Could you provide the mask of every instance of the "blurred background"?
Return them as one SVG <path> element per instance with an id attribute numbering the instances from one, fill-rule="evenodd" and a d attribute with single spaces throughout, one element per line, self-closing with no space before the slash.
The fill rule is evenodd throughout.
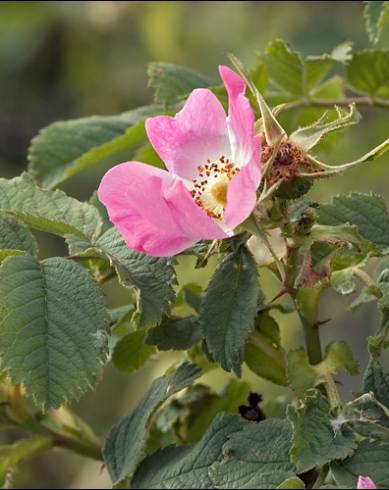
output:
<path id="1" fill-rule="evenodd" d="M 226 62 L 225 53 L 232 51 L 248 64 L 255 62 L 255 52 L 263 50 L 269 40 L 280 37 L 305 54 L 321 54 L 329 51 L 342 41 L 351 40 L 356 50 L 368 47 L 368 41 L 364 26 L 362 1 L 315 2 L 263 2 L 245 1 L 215 2 L 91 1 L 87 2 L 69 1 L 35 2 L 0 2 L 0 173 L 2 177 L 16 176 L 26 169 L 26 153 L 30 141 L 42 127 L 56 120 L 99 114 L 114 114 L 151 102 L 152 92 L 147 86 L 146 66 L 151 61 L 163 61 L 184 64 L 216 78 L 216 65 Z M 165 369 L 178 355 L 164 354 L 132 376 L 122 375 L 109 366 L 96 392 L 88 394 L 71 408 L 86 418 L 99 435 L 104 436 L 111 425 L 136 404 L 157 374 Z M 59 451 L 37 458 L 16 477 L 15 486 L 21 488 L 110 488 L 107 476 L 99 465 Z M 373 307 L 363 307 L 353 316 L 344 309 L 351 299 L 328 293 L 322 315 L 334 320 L 322 329 L 325 342 L 335 337 L 348 340 L 363 369 L 366 363 L 365 337 L 375 331 L 379 320 Z M 389 111 L 365 109 L 363 123 L 345 133 L 323 151 L 328 162 L 348 161 L 360 155 L 387 138 L 389 130 Z M 373 165 L 360 168 L 339 178 L 322 182 L 315 187 L 314 193 L 319 199 L 330 200 L 333 195 L 351 190 L 379 193 L 388 198 L 389 161 L 387 156 Z M 104 168 L 95 168 L 61 187 L 78 198 L 88 199 L 95 188 Z M 195 280 L 206 285 L 210 270 L 193 271 L 193 264 L 183 260 L 179 269 L 181 284 Z M 282 335 L 288 345 L 301 345 L 297 320 L 291 315 L 282 320 Z M 39 236 L 43 257 L 65 253 L 62 241 L 46 236 Z M 280 390 L 245 373 L 254 390 L 260 391 L 269 399 L 279 395 Z M 128 292 L 119 289 L 113 284 L 106 291 L 112 307 L 128 302 Z M 213 372 L 205 380 L 220 390 L 228 376 Z M 356 379 L 342 391 L 346 399 L 360 386 L 360 379 Z M 269 295 L 277 292 L 277 286 L 265 275 Z"/>

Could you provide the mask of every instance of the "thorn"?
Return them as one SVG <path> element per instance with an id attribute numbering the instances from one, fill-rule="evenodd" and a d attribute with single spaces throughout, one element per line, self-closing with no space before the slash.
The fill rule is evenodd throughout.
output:
<path id="1" fill-rule="evenodd" d="M 269 302 L 272 303 L 284 296 L 284 295 L 289 293 L 290 291 L 288 286 L 286 286 Z"/>
<path id="2" fill-rule="evenodd" d="M 314 325 L 314 327 L 320 327 L 327 324 L 333 320 L 331 318 L 329 319 L 317 321 Z"/>

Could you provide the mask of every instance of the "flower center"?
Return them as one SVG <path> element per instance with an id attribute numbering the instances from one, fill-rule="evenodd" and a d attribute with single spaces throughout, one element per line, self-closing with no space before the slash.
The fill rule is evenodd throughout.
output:
<path id="1" fill-rule="evenodd" d="M 223 155 L 215 163 L 208 160 L 206 164 L 197 165 L 198 177 L 192 179 L 192 187 L 191 194 L 195 201 L 210 217 L 221 220 L 223 216 L 227 201 L 227 193 L 228 185 L 231 180 L 240 170 L 230 160 Z"/>
<path id="2" fill-rule="evenodd" d="M 210 190 L 213 197 L 221 206 L 225 207 L 227 199 L 227 192 L 228 182 L 227 178 L 223 178 L 225 179 L 220 179 L 212 186 Z"/>

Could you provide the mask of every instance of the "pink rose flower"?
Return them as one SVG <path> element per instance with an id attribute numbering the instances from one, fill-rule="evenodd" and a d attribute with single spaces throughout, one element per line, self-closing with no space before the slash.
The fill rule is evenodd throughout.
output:
<path id="1" fill-rule="evenodd" d="M 363 476 L 359 476 L 357 485 L 357 489 L 375 489 L 377 488 L 375 484 L 371 478 Z"/>
<path id="2" fill-rule="evenodd" d="M 208 89 L 196 89 L 189 96 L 182 110 L 173 117 L 164 115 L 146 119 L 146 129 L 149 140 L 167 167 L 167 171 L 134 161 L 123 163 L 109 170 L 103 178 L 98 191 L 99 200 L 106 206 L 111 221 L 120 232 L 129 248 L 154 256 L 171 256 L 179 253 L 203 239 L 207 240 L 222 239 L 232 235 L 235 227 L 249 217 L 256 204 L 256 191 L 261 181 L 260 142 L 254 131 L 254 113 L 245 94 L 245 83 L 236 73 L 226 66 L 220 66 L 219 71 L 229 96 L 229 109 L 227 117 L 222 105 L 214 94 Z"/>

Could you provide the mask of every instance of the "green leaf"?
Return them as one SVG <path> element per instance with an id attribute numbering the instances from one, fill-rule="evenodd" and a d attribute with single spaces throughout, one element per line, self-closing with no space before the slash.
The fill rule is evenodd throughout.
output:
<path id="1" fill-rule="evenodd" d="M 360 93 L 367 94 L 373 97 L 389 97 L 389 50 L 366 50 L 355 53 L 348 66 L 347 73 L 347 78 L 348 82 L 355 91 Z"/>
<path id="2" fill-rule="evenodd" d="M 344 459 L 352 454 L 356 446 L 351 433 L 348 429 L 341 424 L 337 424 L 337 420 L 332 417 L 329 404 L 324 395 L 317 391 L 312 390 L 305 395 L 304 403 L 297 407 L 290 405 L 288 408 L 288 418 L 293 426 L 293 448 L 291 452 L 291 459 L 296 465 L 299 473 L 307 471 L 317 466 L 321 466 L 335 459 Z"/>
<path id="3" fill-rule="evenodd" d="M 244 360 L 250 370 L 259 376 L 284 387 L 287 384 L 285 354 L 280 344 L 280 340 L 279 327 L 276 321 L 266 312 L 259 314 L 256 321 L 255 329 L 250 335 L 246 344 L 244 354 Z"/>
<path id="4" fill-rule="evenodd" d="M 228 255 L 218 267 L 205 293 L 202 303 L 199 321 L 209 351 L 213 359 L 220 364 L 227 371 L 233 370 L 239 375 L 241 371 L 243 348 L 250 331 L 253 327 L 257 309 L 259 294 L 259 281 L 255 262 L 251 255 L 245 247 L 241 247 L 238 251 Z"/>
<path id="5" fill-rule="evenodd" d="M 189 283 L 184 285 L 177 295 L 176 306 L 181 306 L 186 303 L 188 305 L 197 313 L 201 312 L 200 311 L 201 303 L 202 287 L 195 283 Z"/>
<path id="6" fill-rule="evenodd" d="M 240 431 L 248 423 L 239 417 L 219 414 L 214 420 L 205 435 L 197 444 L 185 446 L 172 446 L 162 449 L 143 461 L 135 475 L 131 487 L 135 489 L 147 488 L 152 489 L 162 488 L 167 489 L 202 489 L 215 488 L 210 473 L 210 469 L 214 463 L 223 457 L 222 451 L 223 445 L 233 434 Z"/>
<path id="7" fill-rule="evenodd" d="M 125 150 L 128 157 L 138 147 L 147 140 L 143 122 L 145 118 L 157 113 L 160 108 L 153 106 L 139 108 L 116 116 L 94 116 L 66 121 L 55 122 L 40 132 L 38 136 L 34 138 L 29 149 L 29 171 L 36 181 L 44 187 L 52 188 L 69 178 L 100 162 L 106 158 Z"/>
<path id="8" fill-rule="evenodd" d="M 370 353 L 374 358 L 378 359 L 381 354 L 382 350 L 389 346 L 388 335 L 389 337 L 389 311 L 384 312 L 384 313 L 381 325 L 376 335 L 368 337 L 368 348 Z M 380 300 L 379 305 L 382 310 L 382 305 L 380 305 L 380 301 L 385 300 L 385 295 Z M 388 301 L 388 297 L 386 297 L 386 301 Z"/>
<path id="9" fill-rule="evenodd" d="M 109 310 L 110 321 L 111 327 L 111 335 L 119 337 L 122 337 L 126 335 L 131 332 L 131 325 L 135 312 L 136 308 L 134 304 L 129 304 L 120 307 Z"/>
<path id="10" fill-rule="evenodd" d="M 112 356 L 112 360 L 115 367 L 120 371 L 127 373 L 132 373 L 141 367 L 155 352 L 155 348 L 145 343 L 145 338 L 147 334 L 146 330 L 141 330 L 130 333 L 121 339 L 119 341 L 115 346 Z"/>
<path id="11" fill-rule="evenodd" d="M 381 364 L 375 358 L 371 358 L 364 376 L 363 384 L 363 388 L 365 392 L 373 392 L 377 400 L 387 407 L 389 407 L 389 373 L 385 373 Z"/>
<path id="12" fill-rule="evenodd" d="M 26 252 L 24 251 L 12 249 L 0 249 L 0 262 L 1 262 L 5 259 L 12 256 L 22 256 L 26 254 Z"/>
<path id="13" fill-rule="evenodd" d="M 349 346 L 343 341 L 333 341 L 327 345 L 324 358 L 324 363 L 329 371 L 335 374 L 341 368 L 351 375 L 357 375 L 359 372 L 359 363 L 354 359 L 353 354 Z"/>
<path id="14" fill-rule="evenodd" d="M 109 435 L 103 452 L 109 474 L 114 486 L 129 476 L 133 475 L 138 465 L 144 457 L 147 433 L 148 428 L 151 417 L 159 407 L 163 403 L 169 399 L 172 395 L 190 385 L 200 376 L 201 371 L 196 365 L 185 363 L 180 365 L 177 369 L 161 377 L 154 381 L 151 387 L 135 410 L 121 420 L 118 425 L 114 426 Z"/>
<path id="15" fill-rule="evenodd" d="M 153 326 L 161 321 L 163 314 L 168 312 L 175 299 L 175 293 L 172 286 L 177 282 L 171 259 L 162 259 L 135 252 L 128 248 L 120 234 L 115 228 L 111 228 L 94 243 L 84 242 L 71 242 L 71 251 L 82 256 L 107 258 L 116 269 L 120 281 L 123 286 L 136 289 L 139 293 L 138 300 L 141 313 L 140 324 L 143 328 Z"/>
<path id="16" fill-rule="evenodd" d="M 26 252 L 35 257 L 38 255 L 38 246 L 34 237 L 28 229 L 12 217 L 0 217 L 0 253 L 8 251 L 15 251 Z"/>
<path id="17" fill-rule="evenodd" d="M 250 423 L 246 424 L 242 431 L 231 435 L 228 442 L 223 447 L 224 461 L 215 464 L 210 468 L 209 473 L 214 485 L 212 488 L 239 489 L 265 488 L 267 489 L 276 488 L 286 479 L 294 475 L 294 466 L 290 461 L 289 457 L 292 435 L 290 424 L 286 421 L 274 419 L 262 422 L 258 424 Z"/>
<path id="18" fill-rule="evenodd" d="M 268 43 L 264 59 L 271 82 L 282 94 L 287 94 L 295 98 L 303 96 L 316 91 L 318 87 L 328 75 L 335 62 L 339 62 L 344 63 L 349 56 L 350 44 L 346 43 L 335 48 L 331 55 L 327 54 L 320 56 L 309 56 L 303 59 L 300 53 L 292 50 L 288 44 L 279 39 Z"/>
<path id="19" fill-rule="evenodd" d="M 183 66 L 167 63 L 155 62 L 149 64 L 148 70 L 149 82 L 149 87 L 155 88 L 154 103 L 161 103 L 170 106 L 180 101 L 182 97 L 190 93 L 193 89 L 200 88 L 205 88 L 215 84 L 211 79 L 204 75 L 197 73 L 189 68 Z"/>
<path id="20" fill-rule="evenodd" d="M 354 272 L 352 269 L 344 269 L 346 270 L 336 271 L 331 274 L 331 286 L 340 294 L 344 295 L 348 295 L 354 293 L 357 287 L 355 279 Z"/>
<path id="21" fill-rule="evenodd" d="M 156 152 L 153 147 L 149 142 L 146 142 L 136 150 L 132 158 L 135 161 L 144 162 L 153 166 L 159 168 L 165 169 L 165 164 Z"/>
<path id="22" fill-rule="evenodd" d="M 189 348 L 200 340 L 202 336 L 201 330 L 197 320 L 195 317 L 191 316 L 192 317 L 166 319 L 158 326 L 150 330 L 146 342 L 148 344 L 157 346 L 159 350 L 185 350 Z"/>
<path id="23" fill-rule="evenodd" d="M 352 430 L 363 437 L 374 439 L 389 443 L 389 409 L 377 401 L 371 393 L 368 393 L 346 404 L 343 408 L 341 415 Z"/>
<path id="24" fill-rule="evenodd" d="M 318 374 L 313 367 L 309 363 L 308 357 L 304 347 L 288 352 L 287 363 L 287 370 L 289 386 L 301 397 L 304 395 L 307 390 L 315 387 L 319 381 Z"/>
<path id="25" fill-rule="evenodd" d="M 305 483 L 299 478 L 294 476 L 289 478 L 280 484 L 277 488 L 278 489 L 297 489 L 295 490 L 301 489 L 305 489 Z"/>
<path id="26" fill-rule="evenodd" d="M 208 393 L 201 408 L 196 405 L 194 408 L 194 412 L 190 418 L 187 430 L 185 433 L 185 439 L 189 442 L 197 442 L 204 434 L 214 418 L 218 413 L 222 412 L 226 414 L 234 414 L 238 413 L 239 407 L 247 402 L 248 395 L 250 391 L 250 386 L 246 383 L 236 379 L 231 379 L 223 390 L 219 395 Z"/>
<path id="27" fill-rule="evenodd" d="M 307 152 L 316 146 L 322 139 L 322 138 L 331 133 L 348 127 L 356 124 L 361 120 L 361 116 L 356 108 L 355 104 L 351 104 L 348 111 L 337 108 L 337 119 L 330 121 L 327 120 L 328 113 L 326 113 L 317 121 L 311 125 L 306 127 L 300 128 L 293 132 L 290 136 L 290 140 L 299 146 L 305 151 Z"/>
<path id="28" fill-rule="evenodd" d="M 8 477 L 12 478 L 12 474 L 20 463 L 46 451 L 52 447 L 52 439 L 47 437 L 35 437 L 28 439 L 23 439 L 10 446 L 0 446 L 0 488 L 9 488 L 8 481 Z"/>
<path id="29" fill-rule="evenodd" d="M 109 319 L 105 309 L 103 294 L 87 271 L 72 261 L 61 258 L 51 258 L 40 263 L 30 255 L 19 257 L 10 257 L 0 267 L 0 346 L 1 366 L 14 383 L 24 383 L 28 394 L 40 405 L 46 408 L 56 408 L 72 399 L 77 399 L 87 388 L 95 386 L 101 375 L 103 364 L 106 358 L 105 336 L 109 326 Z"/>
<path id="30" fill-rule="evenodd" d="M 0 179 L 0 212 L 13 216 L 21 220 L 29 227 L 63 236 L 72 235 L 82 238 L 96 239 L 101 230 L 102 221 L 97 210 L 94 206 L 79 201 L 68 196 L 63 191 L 45 191 L 36 186 L 27 175 L 23 175 L 12 180 Z"/>
<path id="31" fill-rule="evenodd" d="M 389 488 L 389 444 L 364 440 L 359 443 L 357 448 L 353 455 L 343 461 L 335 462 L 331 463 L 331 469 L 337 483 L 340 487 L 347 488 L 356 488 L 356 484 L 359 476 L 362 475 L 367 476 L 373 479 L 378 488 Z"/>
<path id="32" fill-rule="evenodd" d="M 379 41 L 382 31 L 386 24 L 388 20 L 389 3 L 386 1 L 366 1 L 365 3 L 364 14 L 367 32 L 368 32 L 370 43 L 374 45 Z"/>
<path id="33" fill-rule="evenodd" d="M 299 95 L 303 95 L 304 91 L 302 83 L 303 77 L 303 61 L 300 55 L 296 52 L 291 50 L 287 44 L 281 40 L 276 40 L 269 43 L 267 46 L 265 59 L 267 68 L 272 82 L 280 89 L 284 92 Z"/>
<path id="34" fill-rule="evenodd" d="M 325 225 L 330 225 L 334 226 L 348 223 L 357 227 L 360 234 L 363 238 L 372 242 L 385 251 L 389 246 L 389 214 L 385 202 L 382 197 L 377 195 L 357 194 L 355 193 L 348 196 L 339 196 L 334 199 L 333 204 L 322 205 L 318 210 L 318 223 Z"/>

